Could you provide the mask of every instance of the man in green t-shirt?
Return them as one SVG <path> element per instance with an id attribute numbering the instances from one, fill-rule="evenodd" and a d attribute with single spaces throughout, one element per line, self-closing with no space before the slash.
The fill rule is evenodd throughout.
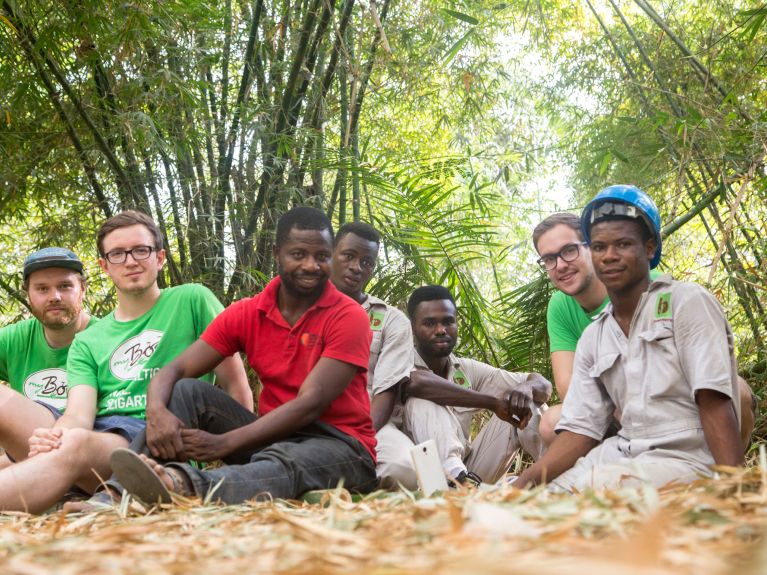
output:
<path id="1" fill-rule="evenodd" d="M 165 261 L 162 233 L 151 218 L 139 212 L 127 211 L 108 219 L 100 228 L 97 239 L 100 266 L 116 287 L 117 308 L 91 328 L 77 336 L 70 349 L 67 365 L 69 394 L 65 414 L 49 429 L 38 429 L 30 439 L 30 458 L 0 473 L 0 509 L 40 512 L 50 507 L 74 484 L 91 494 L 111 473 L 109 457 L 116 448 L 125 447 L 143 431 L 147 387 L 152 375 L 197 339 L 222 307 L 210 291 L 200 285 L 187 285 L 161 290 L 156 281 Z M 219 386 L 252 412 L 253 398 L 241 359 L 236 355 L 224 360 L 215 370 Z"/>
<path id="2" fill-rule="evenodd" d="M 585 328 L 600 314 L 609 302 L 606 287 L 595 275 L 589 247 L 584 243 L 579 216 L 569 213 L 555 213 L 538 224 L 533 231 L 533 244 L 540 257 L 537 261 L 558 290 L 550 299 L 547 311 L 547 321 L 553 376 L 559 399 L 563 401 L 569 387 L 572 375 L 576 346 Z M 755 421 L 755 399 L 746 381 L 739 377 L 739 387 L 741 407 L 741 437 L 746 449 Z M 560 418 L 562 403 L 549 407 L 541 419 L 540 428 L 541 437 L 546 445 L 550 444 L 556 436 L 554 430 Z M 653 280 L 660 274 L 651 270 L 650 276 Z"/>
<path id="3" fill-rule="evenodd" d="M 24 260 L 22 289 L 26 292 L 32 317 L 12 324 L 0 329 L 0 380 L 7 382 L 9 386 L 0 386 L 0 445 L 7 453 L 0 458 L 0 469 L 26 458 L 29 447 L 28 440 L 36 428 L 51 427 L 65 406 L 67 393 L 66 366 L 68 351 L 76 333 L 83 330 L 95 321 L 83 308 L 83 298 L 86 287 L 82 261 L 71 251 L 57 246 L 36 251 Z"/>

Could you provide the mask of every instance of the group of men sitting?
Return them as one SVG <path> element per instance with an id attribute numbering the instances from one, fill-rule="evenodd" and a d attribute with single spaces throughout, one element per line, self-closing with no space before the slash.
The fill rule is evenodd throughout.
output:
<path id="1" fill-rule="evenodd" d="M 739 466 L 753 425 L 751 390 L 737 376 L 731 331 L 719 303 L 701 287 L 652 273 L 661 256 L 660 218 L 651 198 L 633 186 L 613 186 L 596 195 L 581 215 L 555 214 L 539 224 L 532 237 L 542 265 L 558 290 L 550 302 L 548 318 L 554 378 L 564 408 L 548 407 L 553 386 L 538 373 L 513 373 L 453 354 L 458 332 L 456 303 L 450 291 L 438 285 L 417 288 L 407 301 L 407 315 L 364 291 L 375 270 L 381 239 L 374 227 L 360 222 L 344 224 L 334 236 L 332 224 L 320 210 L 297 206 L 279 218 L 273 250 L 279 274 L 260 293 L 224 308 L 207 288 L 193 283 L 160 290 L 157 280 L 165 262 L 162 233 L 150 217 L 131 210 L 104 221 L 96 237 L 100 267 L 116 286 L 117 307 L 99 321 L 82 309 L 86 280 L 81 259 L 65 248 L 44 248 L 24 261 L 23 284 L 34 317 L 0 329 L 0 378 L 11 385 L 0 387 L 0 510 L 45 511 L 76 489 L 91 499 L 65 505 L 72 511 L 116 501 L 126 491 L 146 503 L 171 502 L 174 494 L 230 503 L 259 498 L 296 498 L 308 491 L 338 486 L 364 493 L 379 487 L 417 489 L 418 483 L 410 451 L 417 444 L 433 439 L 445 474 L 454 486 L 503 481 L 520 447 L 536 461 L 514 480 L 519 488 L 544 483 L 566 491 L 645 480 L 657 486 L 712 475 L 712 464 Z M 259 381 L 258 414 L 240 353 L 244 354 Z M 481 409 L 493 414 L 472 440 L 472 418 Z"/>

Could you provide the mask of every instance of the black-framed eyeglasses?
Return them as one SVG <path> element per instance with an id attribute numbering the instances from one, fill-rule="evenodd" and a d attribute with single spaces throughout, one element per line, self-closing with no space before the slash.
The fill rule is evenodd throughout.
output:
<path id="1" fill-rule="evenodd" d="M 536 260 L 539 266 L 545 270 L 549 271 L 557 267 L 558 258 L 560 258 L 565 262 L 571 262 L 577 259 L 579 255 L 581 246 L 587 245 L 585 242 L 566 244 L 560 251 L 554 254 L 548 254 L 543 256 Z"/>
<path id="2" fill-rule="evenodd" d="M 105 254 L 105 258 L 109 263 L 116 264 L 122 264 L 126 262 L 128 255 L 131 255 L 135 261 L 147 260 L 153 252 L 158 250 L 159 248 L 148 246 L 138 246 L 128 250 L 116 249 Z"/>

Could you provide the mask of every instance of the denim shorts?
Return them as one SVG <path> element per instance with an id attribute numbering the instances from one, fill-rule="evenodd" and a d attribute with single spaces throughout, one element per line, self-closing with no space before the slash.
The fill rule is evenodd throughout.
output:
<path id="1" fill-rule="evenodd" d="M 95 418 L 93 430 L 97 432 L 115 433 L 122 436 L 130 443 L 132 442 L 135 437 L 145 429 L 146 425 L 145 420 L 128 416 L 116 415 L 110 415 Z"/>

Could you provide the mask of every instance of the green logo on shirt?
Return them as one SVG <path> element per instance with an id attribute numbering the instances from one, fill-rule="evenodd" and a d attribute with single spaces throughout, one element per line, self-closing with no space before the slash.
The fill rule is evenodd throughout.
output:
<path id="1" fill-rule="evenodd" d="M 656 301 L 655 318 L 658 319 L 668 319 L 672 318 L 672 309 L 671 292 L 665 292 L 659 294 Z"/>
<path id="2" fill-rule="evenodd" d="M 453 377 L 453 382 L 467 389 L 470 389 L 471 387 L 470 381 L 460 369 L 459 369 L 454 372 Z"/>
<path id="3" fill-rule="evenodd" d="M 370 317 L 370 326 L 372 331 L 381 331 L 382 329 L 385 317 L 385 311 L 377 310 L 371 310 Z"/>

